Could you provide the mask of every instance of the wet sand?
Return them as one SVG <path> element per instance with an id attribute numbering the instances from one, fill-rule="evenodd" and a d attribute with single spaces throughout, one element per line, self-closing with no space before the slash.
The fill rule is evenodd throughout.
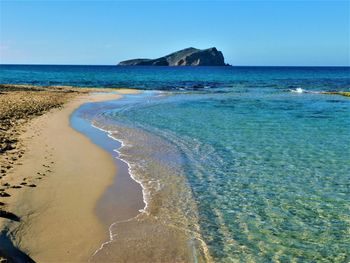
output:
<path id="1" fill-rule="evenodd" d="M 40 262 L 86 262 L 99 245 L 108 238 L 108 230 L 96 216 L 95 211 L 96 202 L 112 182 L 116 172 L 116 167 L 112 156 L 95 145 L 86 137 L 70 127 L 69 118 L 72 112 L 83 103 L 88 102 L 116 99 L 129 92 L 125 90 L 119 90 L 120 94 L 95 93 L 91 94 L 80 89 L 77 95 L 64 97 L 61 102 L 49 104 L 54 106 L 45 108 L 40 114 L 50 111 L 38 118 L 36 113 L 20 122 L 24 123 L 16 134 L 8 134 L 7 138 L 14 138 L 17 142 L 13 150 L 21 154 L 20 161 L 13 162 L 10 169 L 6 169 L 6 175 L 1 178 L 3 192 L 9 196 L 1 196 L 1 212 L 0 225 L 2 232 L 6 239 L 13 243 L 13 248 L 28 255 L 34 260 Z M 8 157 L 8 149 L 2 155 L 6 161 L 4 156 Z M 20 220 L 7 217 L 13 214 Z M 0 251 L 3 255 L 9 252 Z M 11 250 L 7 257 L 11 258 Z M 61 109 L 52 109 L 60 106 Z"/>

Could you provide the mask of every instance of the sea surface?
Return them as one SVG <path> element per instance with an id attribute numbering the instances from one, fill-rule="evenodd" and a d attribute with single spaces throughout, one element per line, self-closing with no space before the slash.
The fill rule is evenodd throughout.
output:
<path id="1" fill-rule="evenodd" d="M 63 85 L 109 87 L 131 87 L 146 90 L 135 96 L 126 96 L 120 100 L 96 104 L 96 112 L 87 117 L 94 126 L 105 131 L 115 140 L 118 157 L 127 163 L 132 177 L 142 185 L 146 205 L 138 221 L 124 223 L 141 230 L 146 229 L 161 228 L 164 236 L 188 242 L 188 246 L 193 248 L 192 261 L 208 259 L 218 262 L 350 262 L 350 99 L 342 96 L 320 94 L 319 91 L 350 91 L 350 67 L 340 67 L 236 67 L 202 68 L 63 66 L 11 66 L 1 65 L 0 70 L 0 83 L 15 83 L 41 85 Z M 109 230 L 128 243 L 126 227 L 119 227 L 117 222 Z M 176 229 L 184 235 L 175 238 L 169 229 Z M 113 245 L 104 252 L 113 253 Z"/>

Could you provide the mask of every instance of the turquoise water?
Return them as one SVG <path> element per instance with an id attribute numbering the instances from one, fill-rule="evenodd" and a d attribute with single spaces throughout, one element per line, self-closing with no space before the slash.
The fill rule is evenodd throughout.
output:
<path id="1" fill-rule="evenodd" d="M 153 96 L 148 95 L 142 100 L 128 99 L 118 102 L 105 111 L 102 117 L 103 121 L 123 133 L 115 136 L 125 141 L 129 146 L 121 150 L 123 158 L 135 164 L 141 160 L 183 170 L 179 176 L 184 176 L 191 190 L 197 207 L 200 232 L 208 247 L 212 258 L 217 262 L 245 261 L 262 262 L 348 262 L 350 258 L 350 146 L 350 102 L 348 98 L 315 94 L 297 94 L 269 88 L 235 88 L 216 93 L 157 94 Z M 151 147 L 158 153 L 143 155 L 141 159 L 134 157 L 144 147 Z M 142 133 L 157 139 L 138 139 Z M 170 153 L 166 143 L 177 149 Z M 160 184 L 172 184 L 169 180 Z"/>
<path id="2" fill-rule="evenodd" d="M 350 91 L 350 68 L 260 68 L 249 67 L 201 68 L 139 68 L 64 66 L 0 66 L 0 83 L 54 84 L 60 85 L 120 87 L 125 86 L 154 90 L 135 96 L 127 96 L 121 100 L 99 104 L 93 123 L 110 132 L 111 136 L 121 141 L 123 146 L 118 151 L 121 158 L 129 163 L 132 174 L 144 186 L 148 215 L 154 221 L 192 233 L 194 240 L 204 241 L 214 262 L 350 262 L 350 99 L 345 97 L 319 94 L 313 92 L 335 90 Z M 307 92 L 295 93 L 296 88 L 301 88 Z"/>

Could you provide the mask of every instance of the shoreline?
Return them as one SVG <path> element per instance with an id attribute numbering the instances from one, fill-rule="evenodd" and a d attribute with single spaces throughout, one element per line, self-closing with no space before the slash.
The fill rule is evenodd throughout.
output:
<path id="1" fill-rule="evenodd" d="M 102 132 L 111 140 L 118 142 L 119 146 L 112 151 L 117 153 L 116 160 L 118 167 L 126 166 L 126 172 L 128 177 L 141 188 L 142 198 L 142 204 L 143 206 L 139 209 L 137 209 L 137 213 L 131 216 L 124 216 L 115 221 L 110 224 L 108 228 L 109 236 L 109 240 L 103 242 L 99 248 L 93 253 L 92 258 L 96 255 L 103 250 L 104 246 L 105 246 L 113 242 L 115 235 L 112 230 L 115 225 L 126 222 L 131 221 L 140 217 L 143 213 L 147 213 L 148 202 L 146 198 L 146 187 L 142 183 L 142 181 L 138 180 L 132 172 L 130 163 L 129 163 L 120 156 L 120 152 L 121 148 L 125 146 L 124 142 L 113 137 L 109 131 L 96 126 L 93 124 L 91 124 L 92 127 Z M 118 198 L 118 194 L 115 194 L 115 200 L 119 199 Z M 119 186 L 114 184 L 110 187 L 117 187 Z M 99 203 L 103 202 L 100 198 Z M 117 174 L 116 178 L 121 175 Z M 119 197 L 123 197 L 120 194 Z"/>
<path id="2" fill-rule="evenodd" d="M 22 165 L 15 166 L 10 176 L 14 178 L 19 176 L 36 186 L 19 189 L 7 189 L 11 196 L 7 201 L 6 210 L 13 212 L 21 218 L 21 223 L 10 222 L 5 218 L 0 218 L 0 223 L 3 229 L 7 227 L 10 233 L 20 236 L 20 240 L 14 240 L 16 246 L 35 260 L 42 261 L 59 260 L 68 261 L 86 261 L 101 243 L 106 240 L 106 230 L 95 214 L 95 205 L 98 199 L 111 183 L 116 174 L 115 162 L 112 157 L 98 146 L 93 144 L 90 139 L 81 134 L 70 126 L 70 117 L 73 112 L 82 105 L 88 102 L 95 102 L 120 98 L 122 94 L 131 92 L 126 90 L 119 90 L 118 94 L 106 94 L 106 93 L 82 95 L 65 104 L 62 109 L 52 110 L 45 114 L 32 120 L 26 125 L 27 131 L 21 135 L 25 145 L 30 146 L 27 153 L 22 158 Z M 102 178 L 94 178 L 96 172 L 107 175 Z M 69 163 L 69 157 L 74 160 Z M 45 172 L 38 171 L 44 168 Z M 72 178 L 74 173 L 77 178 Z M 66 241 L 72 239 L 71 243 Z M 77 160 L 81 160 L 78 165 Z M 77 147 L 79 143 L 81 147 Z M 86 159 L 90 159 L 89 163 Z"/>
<path id="3" fill-rule="evenodd" d="M 62 261 L 67 262 L 101 262 L 121 260 L 134 262 L 139 260 L 186 261 L 210 261 L 203 241 L 198 235 L 197 230 L 194 232 L 186 227 L 187 223 L 183 222 L 178 226 L 162 220 L 160 216 L 163 206 L 159 207 L 157 201 L 148 207 L 149 194 L 146 190 L 145 180 L 133 175 L 130 164 L 119 156 L 117 158 L 127 166 L 127 177 L 140 188 L 140 201 L 143 205 L 135 210 L 134 216 L 127 216 L 126 210 L 112 210 L 118 216 L 123 216 L 123 220 L 116 220 L 107 225 L 97 210 L 98 203 L 109 189 L 122 184 L 117 182 L 120 171 L 113 154 L 107 151 L 102 145 L 72 126 L 72 117 L 80 108 L 92 102 L 109 100 L 111 95 L 105 92 L 118 91 L 115 98 L 119 98 L 124 94 L 139 92 L 131 89 L 108 90 L 90 89 L 88 94 L 76 97 L 59 109 L 51 110 L 42 116 L 33 118 L 26 126 L 27 131 L 21 135 L 23 143 L 28 149 L 21 160 L 21 164 L 15 166 L 11 174 L 18 177 L 19 181 L 12 185 L 21 185 L 21 189 L 7 187 L 5 191 L 10 191 L 12 201 L 5 205 L 6 211 L 10 211 L 20 218 L 20 222 L 10 221 L 0 216 L 0 227 L 6 230 L 6 237 L 14 249 L 9 248 L 8 258 L 20 259 L 16 252 L 20 252 L 31 260 L 42 262 Z M 129 191 L 125 191 L 121 199 L 115 198 L 117 204 L 110 207 L 116 208 L 133 194 Z M 124 144 L 123 140 L 101 131 L 104 136 Z M 158 201 L 169 201 L 165 192 Z M 96 178 L 96 174 L 105 174 L 104 179 Z M 121 147 L 114 147 L 113 151 L 119 154 Z M 133 208 L 124 204 L 124 208 L 131 210 Z M 165 217 L 172 216 L 165 211 Z M 0 248 L 0 260 L 3 255 Z M 93 130 L 92 123 L 88 122 Z M 181 178 L 179 183 L 184 184 Z M 101 91 L 105 93 L 92 93 Z M 101 106 L 97 104 L 96 110 Z M 106 211 L 102 211 L 103 217 Z"/>
<path id="4" fill-rule="evenodd" d="M 151 157 L 151 152 L 158 152 L 157 147 L 162 148 L 163 144 L 158 141 L 157 135 L 153 136 L 131 128 L 121 129 L 117 126 L 97 120 L 92 125 L 112 139 L 120 143 L 120 147 L 114 150 L 119 154 L 118 158 L 127 163 L 130 176 L 142 186 L 145 207 L 135 217 L 124 220 L 118 220 L 112 223 L 109 228 L 110 234 L 110 239 L 102 244 L 92 257 L 92 262 L 208 262 L 212 261 L 206 245 L 200 234 L 196 217 L 197 209 L 193 202 L 192 196 L 188 190 L 185 178 L 173 172 L 164 166 L 158 166 L 159 159 L 144 159 L 144 154 Z M 176 190 L 181 190 L 181 199 L 173 199 L 178 194 L 172 187 L 176 185 Z M 175 184 L 167 184 L 169 176 L 176 180 Z M 149 141 L 150 145 L 144 148 L 143 140 Z M 127 150 L 131 150 L 131 155 L 126 154 Z M 130 136 L 137 140 L 129 141 Z M 184 209 L 189 209 L 187 214 Z M 130 159 L 131 156 L 138 159 Z M 153 167 L 149 171 L 147 167 Z"/>
<path id="5" fill-rule="evenodd" d="M 141 213 L 146 212 L 148 206 L 148 202 L 145 197 L 146 195 L 145 190 L 146 192 L 146 188 L 142 183 L 142 182 L 135 177 L 132 172 L 130 163 L 121 157 L 120 156 L 120 151 L 125 145 L 125 143 L 121 140 L 117 139 L 113 137 L 111 132 L 107 130 L 101 129 L 103 128 L 98 127 L 93 124 L 90 125 L 93 127 L 101 131 L 107 135 L 111 140 L 116 141 L 120 144 L 120 146 L 112 150 L 117 153 L 117 155 L 116 159 L 117 159 L 127 165 L 127 171 L 131 179 L 137 183 L 138 184 L 139 184 L 142 189 L 142 190 L 143 201 L 144 207 L 138 211 Z"/>
<path id="6" fill-rule="evenodd" d="M 98 217 L 108 230 L 109 239 L 100 244 L 100 245 L 93 254 L 92 257 L 96 254 L 107 244 L 113 241 L 115 234 L 112 233 L 111 229 L 116 223 L 132 220 L 144 212 L 147 206 L 147 202 L 145 198 L 145 188 L 142 182 L 138 181 L 132 173 L 130 164 L 125 160 L 120 157 L 120 149 L 125 146 L 123 142 L 116 139 L 107 131 L 94 125 L 90 120 L 80 116 L 78 113 L 85 115 L 86 113 L 80 108 L 75 111 L 71 117 L 71 126 L 87 137 L 94 143 L 107 152 L 112 156 L 118 170 L 112 184 L 111 183 L 96 203 L 96 213 Z M 92 104 L 92 113 L 99 110 L 95 109 Z M 94 107 L 99 107 L 98 105 Z"/>

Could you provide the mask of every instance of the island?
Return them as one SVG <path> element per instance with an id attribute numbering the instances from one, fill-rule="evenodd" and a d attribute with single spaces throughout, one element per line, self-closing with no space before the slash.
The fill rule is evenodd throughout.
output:
<path id="1" fill-rule="evenodd" d="M 122 61 L 117 66 L 230 66 L 225 63 L 223 54 L 214 47 L 206 49 L 199 49 L 191 47 L 170 54 L 156 59 L 134 59 Z"/>

